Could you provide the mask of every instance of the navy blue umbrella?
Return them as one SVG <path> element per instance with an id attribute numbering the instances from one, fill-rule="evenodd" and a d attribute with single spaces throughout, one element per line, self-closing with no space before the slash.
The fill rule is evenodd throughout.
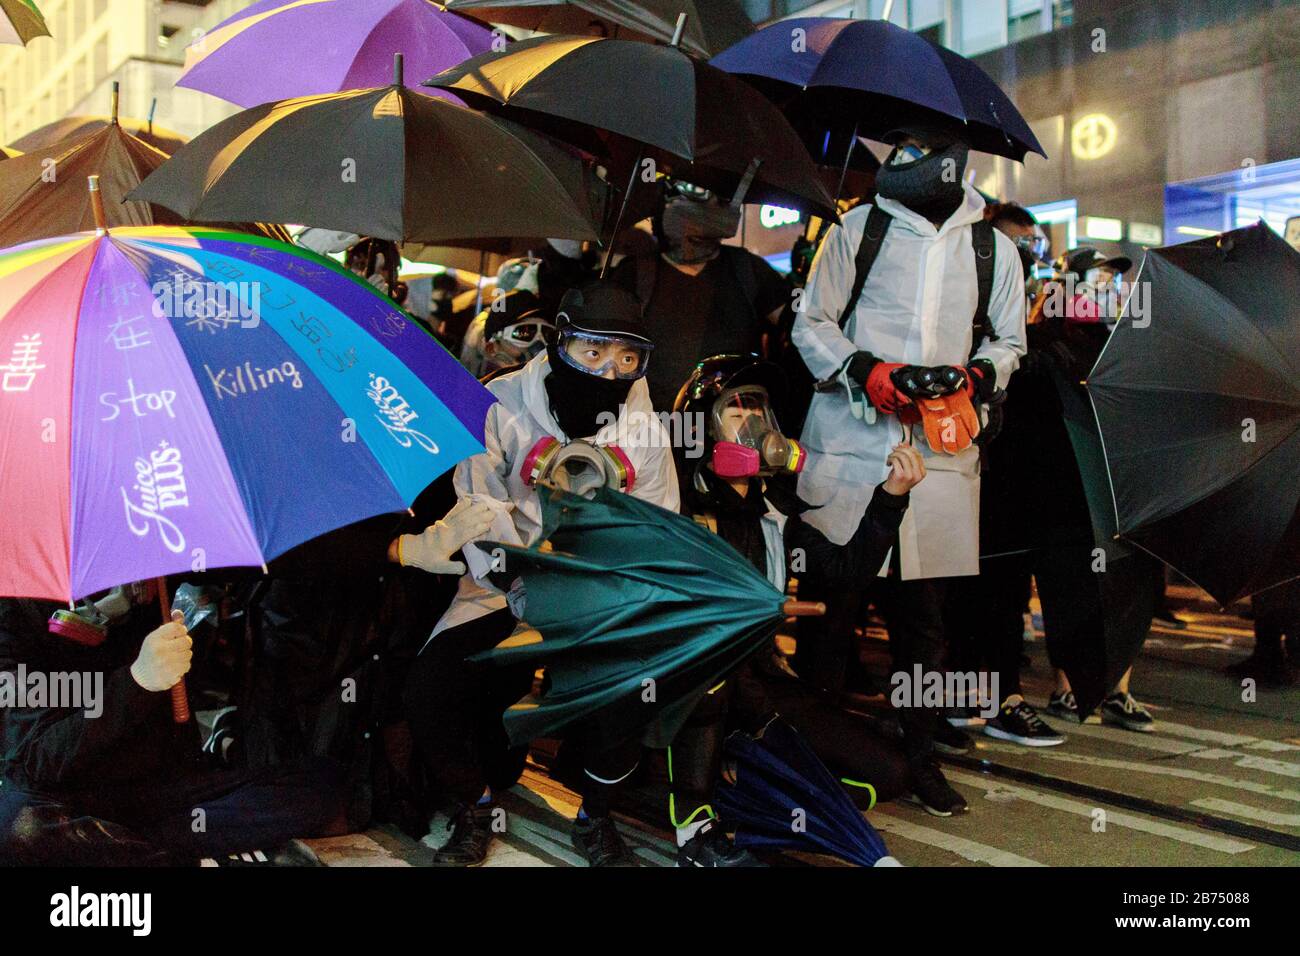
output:
<path id="1" fill-rule="evenodd" d="M 887 21 L 810 17 L 778 21 L 733 45 L 710 62 L 728 72 L 745 76 L 789 112 L 811 110 L 830 126 L 846 122 L 856 125 L 859 135 L 877 139 L 899 127 L 922 124 L 950 129 L 975 149 L 1021 161 L 1029 151 L 1047 156 L 1019 111 L 988 74 L 970 60 Z"/>
<path id="2" fill-rule="evenodd" d="M 724 747 L 729 768 L 716 792 L 717 807 L 724 824 L 735 831 L 737 845 L 753 847 L 813 848 L 861 866 L 898 865 L 873 827 L 866 820 L 841 785 L 793 726 L 777 717 L 757 736 L 737 732 L 729 736 Z"/>

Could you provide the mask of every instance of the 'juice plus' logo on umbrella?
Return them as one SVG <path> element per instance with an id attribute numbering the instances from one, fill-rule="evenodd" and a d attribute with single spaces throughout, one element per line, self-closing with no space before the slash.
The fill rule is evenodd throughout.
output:
<path id="1" fill-rule="evenodd" d="M 189 504 L 181 452 L 166 441 L 162 441 L 156 450 L 149 453 L 148 459 L 137 457 L 134 464 L 136 475 L 130 490 L 121 488 L 128 528 L 138 537 L 146 537 L 151 529 L 156 527 L 163 544 L 173 553 L 182 553 L 186 544 L 185 536 L 177 524 L 162 513 L 175 508 L 188 508 Z"/>
<path id="2" fill-rule="evenodd" d="M 387 378 L 370 373 L 369 378 L 371 384 L 366 393 L 376 405 L 378 412 L 375 417 L 403 448 L 409 448 L 415 443 L 431 454 L 439 454 L 439 446 L 428 436 L 410 427 L 410 423 L 419 418 L 419 414 L 412 409 L 403 397 Z"/>

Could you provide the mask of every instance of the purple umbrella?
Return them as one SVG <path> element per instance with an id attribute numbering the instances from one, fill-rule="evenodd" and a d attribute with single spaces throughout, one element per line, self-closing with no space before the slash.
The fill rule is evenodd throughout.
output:
<path id="1" fill-rule="evenodd" d="M 472 19 L 445 11 L 426 0 L 260 0 L 221 23 L 187 48 L 185 69 L 177 85 L 204 91 L 246 108 L 282 99 L 389 85 L 394 53 L 404 54 L 408 75 L 422 80 L 493 48 L 494 33 Z M 413 86 L 421 92 L 460 102 L 454 96 Z"/>

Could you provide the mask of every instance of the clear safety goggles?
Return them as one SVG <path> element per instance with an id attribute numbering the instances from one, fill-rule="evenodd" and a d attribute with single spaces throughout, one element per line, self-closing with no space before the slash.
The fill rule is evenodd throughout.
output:
<path id="1" fill-rule="evenodd" d="M 708 202 L 715 196 L 711 190 L 680 180 L 671 180 L 668 185 L 669 195 L 683 197 L 698 202 Z"/>
<path id="2" fill-rule="evenodd" d="M 527 347 L 544 340 L 547 333 L 554 330 L 554 326 L 542 319 L 527 319 L 503 328 L 494 338 L 494 340 L 516 345 L 522 347 Z"/>
<path id="3" fill-rule="evenodd" d="M 1049 246 L 1048 237 L 1042 234 L 1038 234 L 1031 236 L 1021 236 L 1015 239 L 1016 246 L 1037 261 L 1043 261 L 1047 254 Z"/>
<path id="4" fill-rule="evenodd" d="M 645 376 L 653 345 L 647 341 L 620 336 L 596 334 L 586 332 L 566 331 L 560 331 L 557 351 L 561 360 L 578 371 L 597 377 L 605 377 L 612 369 L 616 378 L 622 380 L 634 380 Z"/>
<path id="5" fill-rule="evenodd" d="M 1085 281 L 1095 288 L 1102 288 L 1113 285 L 1118 290 L 1122 280 L 1122 274 L 1108 267 L 1100 267 L 1087 270 L 1084 276 Z"/>
<path id="6" fill-rule="evenodd" d="M 766 389 L 758 385 L 747 385 L 724 390 L 714 402 L 711 413 L 710 434 L 715 440 L 728 441 L 761 450 L 764 436 L 779 429 Z"/>

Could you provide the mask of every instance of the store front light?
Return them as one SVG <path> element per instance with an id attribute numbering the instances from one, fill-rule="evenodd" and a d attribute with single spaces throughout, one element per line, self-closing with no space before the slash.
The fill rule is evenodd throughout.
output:
<path id="1" fill-rule="evenodd" d="M 795 209 L 771 205 L 762 205 L 760 211 L 760 221 L 763 227 L 771 229 L 798 223 L 800 219 L 800 212 Z"/>

